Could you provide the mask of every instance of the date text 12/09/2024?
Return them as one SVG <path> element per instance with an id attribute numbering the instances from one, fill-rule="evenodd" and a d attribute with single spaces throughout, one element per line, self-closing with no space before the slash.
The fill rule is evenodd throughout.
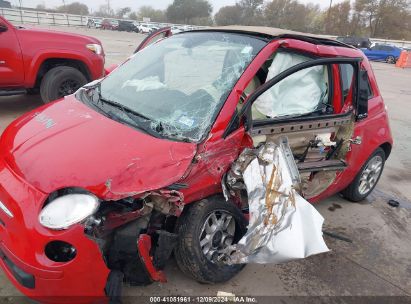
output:
<path id="1" fill-rule="evenodd" d="M 198 296 L 194 297 L 182 296 L 176 296 L 154 297 L 149 298 L 150 303 L 202 303 L 206 304 L 211 303 L 257 303 L 257 299 L 255 297 L 241 296 L 237 296 L 230 294 L 229 295 L 219 296 Z"/>

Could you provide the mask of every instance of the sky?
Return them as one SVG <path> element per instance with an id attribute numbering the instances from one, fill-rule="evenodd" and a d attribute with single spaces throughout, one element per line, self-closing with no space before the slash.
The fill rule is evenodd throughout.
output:
<path id="1" fill-rule="evenodd" d="M 157 9 L 165 9 L 168 5 L 172 3 L 172 0 L 110 0 L 110 6 L 116 9 L 122 7 L 130 7 L 134 10 L 138 10 L 138 8 L 144 5 L 149 5 Z M 63 0 L 21 0 L 23 6 L 30 7 L 34 7 L 40 4 L 45 4 L 49 8 L 53 8 L 59 6 L 63 4 Z M 99 7 L 104 4 L 107 4 L 107 0 L 64 0 L 66 4 L 77 1 L 83 3 L 87 4 L 89 8 L 93 11 L 98 10 Z M 236 0 L 208 0 L 213 6 L 215 14 L 222 6 L 235 4 Z M 324 8 L 329 7 L 329 0 L 298 0 L 303 3 L 307 3 L 311 2 L 319 5 Z M 11 5 L 19 6 L 19 0 L 8 0 L 13 4 Z M 344 0 L 333 0 L 333 3 L 338 3 Z"/>

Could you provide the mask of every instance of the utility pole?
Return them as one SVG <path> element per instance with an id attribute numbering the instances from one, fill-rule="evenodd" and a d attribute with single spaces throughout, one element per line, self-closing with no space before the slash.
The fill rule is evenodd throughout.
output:
<path id="1" fill-rule="evenodd" d="M 110 0 L 107 0 L 107 12 L 109 15 L 111 11 L 110 6 Z"/>

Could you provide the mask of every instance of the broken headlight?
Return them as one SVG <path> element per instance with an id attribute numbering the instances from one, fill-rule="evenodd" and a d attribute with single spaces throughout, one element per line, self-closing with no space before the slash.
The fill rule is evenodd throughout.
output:
<path id="1" fill-rule="evenodd" d="M 94 213 L 99 208 L 99 200 L 95 196 L 88 194 L 68 194 L 55 199 L 45 206 L 40 213 L 39 218 L 40 225 L 55 230 L 60 230 L 69 228 L 72 225 L 81 222 Z"/>

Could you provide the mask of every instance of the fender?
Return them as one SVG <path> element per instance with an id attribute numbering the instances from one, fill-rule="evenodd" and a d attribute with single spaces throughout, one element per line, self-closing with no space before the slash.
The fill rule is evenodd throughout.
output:
<path id="1" fill-rule="evenodd" d="M 71 59 L 80 61 L 85 64 L 89 72 L 92 79 L 96 79 L 101 77 L 103 69 L 102 65 L 99 61 L 98 55 L 93 56 L 93 54 L 86 56 L 86 54 L 78 51 L 73 50 L 61 49 L 39 49 L 33 57 L 29 57 L 23 54 L 23 58 L 26 71 L 25 86 L 30 88 L 34 87 L 39 70 L 44 61 L 51 59 Z M 95 56 L 95 61 L 90 59 Z"/>

